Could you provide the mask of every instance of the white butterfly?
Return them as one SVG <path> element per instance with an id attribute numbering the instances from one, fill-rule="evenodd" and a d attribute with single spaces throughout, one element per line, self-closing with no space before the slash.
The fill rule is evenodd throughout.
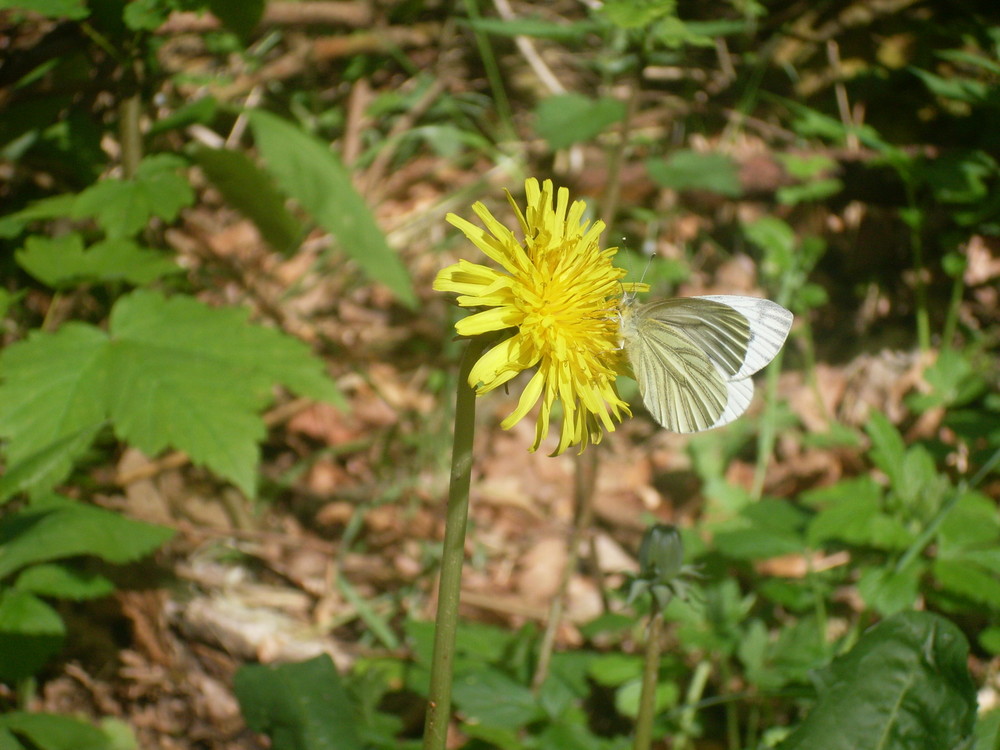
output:
<path id="1" fill-rule="evenodd" d="M 767 299 L 739 296 L 719 295 L 671 299 L 638 305 L 630 295 L 622 301 L 619 324 L 622 343 L 630 362 L 645 405 L 656 421 L 668 430 L 683 433 L 697 432 L 726 424 L 740 416 L 749 406 L 753 393 L 752 375 L 765 366 L 774 358 L 785 341 L 793 320 L 792 314 L 782 306 Z"/>

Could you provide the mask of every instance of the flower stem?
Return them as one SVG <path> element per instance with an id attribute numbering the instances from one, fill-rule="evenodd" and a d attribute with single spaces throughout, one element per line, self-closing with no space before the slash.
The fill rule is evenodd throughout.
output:
<path id="1" fill-rule="evenodd" d="M 468 516 L 475 423 L 475 393 L 468 381 L 471 369 L 488 343 L 485 336 L 470 340 L 460 365 L 457 389 L 451 475 L 442 556 L 434 643 L 423 746 L 423 750 L 445 750 L 450 716 L 454 656 L 465 540 Z"/>
<path id="2" fill-rule="evenodd" d="M 639 708 L 636 724 L 635 738 L 633 746 L 634 750 L 650 750 L 657 692 L 663 619 L 662 610 L 654 605 L 647 633 L 644 670 L 643 675 Z"/>

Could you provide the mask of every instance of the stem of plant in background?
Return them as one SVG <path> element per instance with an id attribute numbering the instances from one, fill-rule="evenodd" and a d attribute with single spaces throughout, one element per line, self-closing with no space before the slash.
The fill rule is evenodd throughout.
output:
<path id="1" fill-rule="evenodd" d="M 466 531 L 468 518 L 475 425 L 475 392 L 468 382 L 469 373 L 488 343 L 489 336 L 480 336 L 470 340 L 462 359 L 458 375 L 452 462 L 441 567 L 430 683 L 423 744 L 424 750 L 445 750 L 450 714 L 454 655 Z"/>
<path id="2" fill-rule="evenodd" d="M 532 689 L 537 693 L 547 677 L 556 634 L 562 619 L 570 578 L 577 568 L 580 548 L 593 517 L 593 505 L 592 501 L 597 469 L 597 454 L 596 446 L 592 446 L 590 450 L 576 456 L 575 467 L 574 497 L 575 513 L 573 529 L 568 543 L 566 560 L 557 592 L 551 604 L 532 681 Z"/>

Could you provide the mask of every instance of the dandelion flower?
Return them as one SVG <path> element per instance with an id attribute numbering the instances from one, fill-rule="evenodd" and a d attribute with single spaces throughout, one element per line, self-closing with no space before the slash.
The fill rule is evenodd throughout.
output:
<path id="1" fill-rule="evenodd" d="M 570 202 L 566 187 L 554 193 L 552 181 L 526 180 L 527 207 L 523 214 L 508 191 L 507 196 L 521 226 L 523 243 L 479 201 L 471 207 L 486 229 L 450 213 L 446 218 L 500 268 L 495 268 L 462 260 L 440 271 L 432 287 L 438 291 L 457 293 L 460 307 L 482 308 L 455 324 L 458 334 L 469 337 L 508 330 L 512 333 L 484 354 L 473 367 L 468 382 L 480 396 L 508 382 L 522 371 L 536 368 L 512 413 L 500 425 L 508 430 L 540 403 L 533 450 L 537 449 L 548 433 L 557 401 L 563 412 L 556 455 L 571 446 L 600 442 L 604 430 L 614 431 L 615 422 L 632 413 L 615 389 L 615 379 L 628 370 L 619 344 L 618 307 L 623 291 L 634 291 L 639 285 L 621 283 L 625 272 L 611 264 L 617 249 L 601 249 L 598 242 L 605 223 L 582 220 L 587 205 L 582 201 Z"/>

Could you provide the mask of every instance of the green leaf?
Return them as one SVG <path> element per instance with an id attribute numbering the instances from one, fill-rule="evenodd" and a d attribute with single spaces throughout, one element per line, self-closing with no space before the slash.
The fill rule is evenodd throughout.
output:
<path id="1" fill-rule="evenodd" d="M 51 561 L 81 555 L 90 555 L 112 563 L 120 564 L 134 561 L 154 551 L 173 536 L 174 530 L 127 518 L 108 510 L 54 497 L 47 500 L 34 503 L 24 510 L 5 516 L 0 523 L 0 579 L 30 564 Z"/>
<path id="2" fill-rule="evenodd" d="M 91 14 L 84 0 L 0 0 L 0 9 L 11 9 L 28 10 L 42 15 L 48 18 L 59 18 L 71 20 L 79 20 L 87 17 Z"/>
<path id="3" fill-rule="evenodd" d="M 861 748 L 879 748 L 883 750 L 944 750 L 958 747 L 971 736 L 976 715 L 976 692 L 967 667 L 968 643 L 959 629 L 942 617 L 922 612 L 907 612 L 893 616 L 866 632 L 850 652 L 836 660 L 822 676 L 819 685 L 820 699 L 799 728 L 779 746 L 779 750 L 857 750 Z"/>
<path id="4" fill-rule="evenodd" d="M 130 240 L 122 239 L 98 242 L 85 250 L 80 234 L 72 233 L 58 237 L 31 236 L 27 238 L 24 247 L 16 252 L 16 261 L 27 272 L 50 287 L 59 288 L 84 282 L 109 282 L 122 281 L 137 285 L 146 284 L 168 274 L 180 272 L 180 268 L 163 254 L 142 248 Z"/>
<path id="5" fill-rule="evenodd" d="M 810 546 L 817 547 L 830 540 L 836 540 L 850 544 L 889 550 L 904 550 L 913 542 L 913 535 L 899 520 L 882 512 L 883 490 L 874 480 L 867 476 L 842 480 L 833 485 L 805 493 L 802 499 L 810 505 L 826 506 L 810 521 L 807 536 Z"/>
<path id="6" fill-rule="evenodd" d="M 737 559 L 765 559 L 803 552 L 805 548 L 803 529 L 806 519 L 803 513 L 787 502 L 769 499 L 765 499 L 747 506 L 741 513 L 743 528 L 718 531 L 714 537 L 714 543 L 721 553 Z"/>
<path id="7" fill-rule="evenodd" d="M 0 353 L 0 436 L 9 440 L 6 450 L 9 468 L 28 460 L 37 460 L 39 453 L 61 441 L 68 441 L 66 448 L 71 461 L 106 419 L 106 409 L 103 402 L 107 387 L 106 334 L 91 326 L 71 321 L 55 333 L 33 331 L 27 340 L 9 346 Z M 38 482 L 59 481 L 49 473 L 43 473 Z M 65 461 L 56 468 L 69 468 Z"/>
<path id="8" fill-rule="evenodd" d="M 114 750 L 114 746 L 110 738 L 99 729 L 89 724 L 70 717 L 56 714 L 17 712 L 0 715 L 0 727 L 29 740 L 32 747 L 41 750 Z"/>
<path id="9" fill-rule="evenodd" d="M 359 716 L 344 687 L 330 656 L 323 654 L 307 661 L 276 666 L 244 665 L 234 675 L 233 686 L 247 724 L 251 729 L 269 735 L 273 750 L 362 750 L 358 724 Z"/>
<path id="10" fill-rule="evenodd" d="M 69 217 L 75 204 L 77 196 L 72 194 L 63 194 L 39 200 L 34 202 L 22 210 L 0 217 L 0 238 L 15 238 L 32 222 L 52 219 Z"/>
<path id="11" fill-rule="evenodd" d="M 768 262 L 776 269 L 776 275 L 792 270 L 797 266 L 795 233 L 785 221 L 776 217 L 766 216 L 744 225 L 743 230 L 748 240 L 762 249 Z"/>
<path id="12" fill-rule="evenodd" d="M 288 253 L 297 246 L 303 233 L 302 228 L 285 207 L 285 199 L 277 190 L 270 176 L 254 164 L 243 152 L 229 149 L 213 149 L 201 147 L 192 152 L 195 161 L 230 204 L 254 222 L 264 239 L 279 252 Z"/>
<path id="13" fill-rule="evenodd" d="M 624 119 L 626 108 L 624 103 L 609 97 L 594 99 L 578 93 L 568 93 L 549 97 L 541 101 L 535 111 L 537 133 L 547 141 L 552 149 L 566 148 L 574 143 L 587 141 L 597 136 L 608 126 Z"/>
<path id="14" fill-rule="evenodd" d="M 225 27 L 243 39 L 247 39 L 259 22 L 263 14 L 265 4 L 265 0 L 208 0 L 208 6 L 211 11 L 222 23 Z"/>
<path id="15" fill-rule="evenodd" d="M 168 222 L 174 220 L 181 210 L 193 202 L 194 192 L 187 180 L 176 172 L 186 164 L 183 160 L 170 154 L 157 154 L 145 158 L 140 164 L 133 180 L 103 179 L 78 195 L 73 208 L 73 218 L 93 217 L 110 238 L 117 239 L 131 237 L 144 228 L 154 215 Z"/>
<path id="16" fill-rule="evenodd" d="M 994 708 L 979 715 L 975 730 L 975 734 L 976 740 L 972 750 L 996 750 L 1000 745 L 1000 710 Z"/>
<path id="17" fill-rule="evenodd" d="M 615 693 L 615 708 L 620 714 L 634 720 L 638 716 L 642 687 L 642 681 L 640 677 L 621 686 Z M 675 682 L 666 680 L 660 677 L 657 682 L 654 694 L 654 713 L 659 713 L 676 705 L 680 695 L 679 687 Z"/>
<path id="18" fill-rule="evenodd" d="M 523 36 L 546 39 L 568 43 L 579 41 L 600 29 L 599 25 L 591 21 L 563 22 L 562 18 L 558 23 L 540 18 L 514 18 L 508 19 L 481 17 L 467 20 L 468 25 L 475 31 L 506 37 Z"/>
<path id="19" fill-rule="evenodd" d="M 912 606 L 919 592 L 920 579 L 925 571 L 925 564 L 919 560 L 915 560 L 901 571 L 896 571 L 893 566 L 871 568 L 863 572 L 858 582 L 858 591 L 865 603 L 883 615 L 895 614 Z"/>
<path id="20" fill-rule="evenodd" d="M 34 674 L 62 647 L 65 635 L 65 627 L 58 613 L 43 601 L 29 592 L 9 589 L 0 589 L 0 653 L 3 657 L 0 661 L 0 681 L 16 683 Z"/>
<path id="21" fill-rule="evenodd" d="M 195 462 L 207 466 L 252 495 L 256 488 L 257 442 L 266 432 L 258 412 L 270 401 L 273 384 L 280 383 L 305 396 L 342 404 L 338 391 L 326 375 L 321 361 L 312 356 L 305 344 L 274 330 L 248 324 L 248 310 L 241 308 L 212 309 L 189 297 L 166 299 L 155 293 L 141 290 L 120 298 L 112 310 L 108 333 L 81 323 L 70 323 L 55 333 L 36 332 L 27 340 L 0 351 L 0 436 L 7 437 L 10 470 L 18 484 L 0 483 L 0 489 L 8 493 L 23 487 L 50 487 L 63 478 L 71 462 L 87 445 L 101 423 L 111 417 L 116 435 L 152 455 L 169 446 L 187 452 Z M 64 441 L 67 451 L 60 460 L 54 445 Z"/>
<path id="22" fill-rule="evenodd" d="M 60 564 L 41 564 L 28 567 L 16 578 L 15 589 L 23 591 L 28 591 L 40 596 L 74 600 L 83 600 L 103 597 L 114 592 L 115 587 L 112 582 L 100 574 L 77 570 Z"/>
<path id="23" fill-rule="evenodd" d="M 1000 579 L 996 575 L 969 561 L 961 559 L 937 559 L 932 566 L 932 573 L 943 589 L 948 592 L 993 609 L 1000 610 Z"/>
<path id="24" fill-rule="evenodd" d="M 513 728 L 522 727 L 544 716 L 544 712 L 530 689 L 496 669 L 486 667 L 466 670 L 455 677 L 453 693 L 455 703 L 470 723 L 503 728 Z"/>
<path id="25" fill-rule="evenodd" d="M 729 197 L 739 197 L 743 191 L 737 166 L 728 156 L 720 153 L 705 153 L 682 149 L 675 151 L 667 160 L 651 159 L 646 162 L 647 170 L 651 178 L 661 186 L 680 191 L 689 190 L 702 190 Z"/>
<path id="26" fill-rule="evenodd" d="M 293 125 L 269 113 L 254 109 L 249 116 L 258 146 L 269 170 L 284 191 L 299 202 L 316 220 L 325 229 L 337 239 L 341 248 L 371 277 L 385 284 L 404 304 L 413 307 L 417 301 L 407 270 L 399 258 L 387 244 L 384 236 L 364 201 L 354 188 L 348 172 L 327 145 Z"/>
<path id="27" fill-rule="evenodd" d="M 623 29 L 635 29 L 647 26 L 663 16 L 672 15 L 676 12 L 676 0 L 606 0 L 601 7 L 601 12 L 616 26 Z"/>
<path id="28" fill-rule="evenodd" d="M 897 486 L 904 480 L 904 462 L 906 454 L 906 448 L 902 437 L 899 432 L 885 416 L 877 411 L 873 411 L 866 426 L 866 430 L 871 440 L 872 447 L 870 453 L 871 459 L 888 477 L 892 486 Z"/>

